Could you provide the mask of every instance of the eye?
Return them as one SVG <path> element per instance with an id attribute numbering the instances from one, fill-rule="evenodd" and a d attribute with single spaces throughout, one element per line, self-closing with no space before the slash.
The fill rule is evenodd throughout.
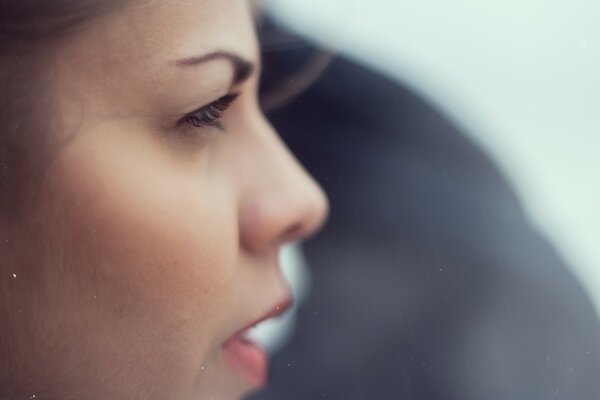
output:
<path id="1" fill-rule="evenodd" d="M 218 125 L 219 121 L 223 117 L 224 113 L 240 95 L 240 93 L 235 93 L 226 95 L 211 103 L 203 107 L 184 116 L 180 122 L 184 122 L 195 128 L 200 128 L 210 126 Z"/>

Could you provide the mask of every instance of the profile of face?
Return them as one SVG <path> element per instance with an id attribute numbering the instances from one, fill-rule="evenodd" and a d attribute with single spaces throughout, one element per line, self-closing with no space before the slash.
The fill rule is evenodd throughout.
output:
<path id="1" fill-rule="evenodd" d="M 37 398 L 215 400 L 234 400 L 265 383 L 264 355 L 242 336 L 248 327 L 284 309 L 290 295 L 278 268 L 278 251 L 283 244 L 306 237 L 322 225 L 328 206 L 321 190 L 291 156 L 261 113 L 256 96 L 260 65 L 250 3 L 242 0 L 132 0 L 85 23 L 61 39 L 47 67 L 53 108 L 50 115 L 34 117 L 51 120 L 45 134 L 61 145 L 44 168 L 33 206 L 18 225 L 4 235 L 11 244 L 2 248 L 3 274 L 8 276 L 12 289 L 10 325 L 15 337 L 11 347 L 14 371 L 9 372 L 16 392 Z"/>

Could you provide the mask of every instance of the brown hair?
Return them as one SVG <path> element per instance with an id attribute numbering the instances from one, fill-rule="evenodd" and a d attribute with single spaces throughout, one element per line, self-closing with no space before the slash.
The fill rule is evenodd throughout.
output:
<path id="1" fill-rule="evenodd" d="M 123 1 L 105 0 L 0 0 L 0 38 L 4 45 L 6 41 L 21 42 L 51 39 L 66 32 L 70 29 L 102 12 L 112 8 Z"/>

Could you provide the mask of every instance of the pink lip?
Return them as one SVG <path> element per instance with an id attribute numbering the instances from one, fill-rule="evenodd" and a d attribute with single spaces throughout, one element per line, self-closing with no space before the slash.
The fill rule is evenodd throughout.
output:
<path id="1" fill-rule="evenodd" d="M 292 304 L 291 300 L 288 298 L 278 304 L 270 311 L 238 331 L 229 338 L 222 346 L 222 352 L 224 360 L 232 370 L 243 378 L 255 389 L 260 389 L 266 384 L 268 372 L 268 363 L 267 354 L 261 346 L 242 336 L 249 329 L 263 321 L 280 315 L 286 311 Z"/>
<path id="2" fill-rule="evenodd" d="M 239 330 L 231 336 L 232 338 L 240 335 L 251 328 L 260 323 L 268 319 L 276 317 L 282 314 L 290 308 L 292 304 L 292 300 L 290 298 L 286 298 L 286 299 L 278 303 L 267 313 L 261 317 L 246 325 L 246 326 Z"/>

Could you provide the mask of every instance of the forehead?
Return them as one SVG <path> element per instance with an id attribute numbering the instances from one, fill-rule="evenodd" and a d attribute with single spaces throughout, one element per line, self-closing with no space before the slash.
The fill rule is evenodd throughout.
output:
<path id="1" fill-rule="evenodd" d="M 171 93 L 176 89 L 182 93 L 179 98 L 192 91 L 201 93 L 212 89 L 227 76 L 230 66 L 224 62 L 215 62 L 199 69 L 174 67 L 176 61 L 217 51 L 233 53 L 242 58 L 258 64 L 258 48 L 249 2 L 245 0 L 129 0 L 125 5 L 82 25 L 80 30 L 66 39 L 54 59 L 53 82 L 62 98 L 76 105 L 81 104 L 87 109 L 125 109 L 129 107 L 144 107 L 143 101 L 159 98 L 164 91 Z M 208 79 L 198 79 L 200 70 Z"/>
<path id="2" fill-rule="evenodd" d="M 104 19 L 105 27 L 112 37 L 111 42 L 119 42 L 130 51 L 150 57 L 163 51 L 171 55 L 183 57 L 219 49 L 237 53 L 246 58 L 252 58 L 255 45 L 248 1 L 243 0 L 133 0 L 120 10 Z M 119 40 L 127 38 L 132 40 Z"/>
<path id="3" fill-rule="evenodd" d="M 70 65 L 75 73 L 84 71 L 89 74 L 94 71 L 102 75 L 110 71 L 112 75 L 124 78 L 130 75 L 132 79 L 141 74 L 156 73 L 169 68 L 174 60 L 196 56 L 215 51 L 225 51 L 234 53 L 246 59 L 256 61 L 258 50 L 257 42 L 255 37 L 249 2 L 241 0 L 127 0 L 124 5 L 83 25 L 81 30 L 69 38 L 59 52 L 60 63 Z"/>

